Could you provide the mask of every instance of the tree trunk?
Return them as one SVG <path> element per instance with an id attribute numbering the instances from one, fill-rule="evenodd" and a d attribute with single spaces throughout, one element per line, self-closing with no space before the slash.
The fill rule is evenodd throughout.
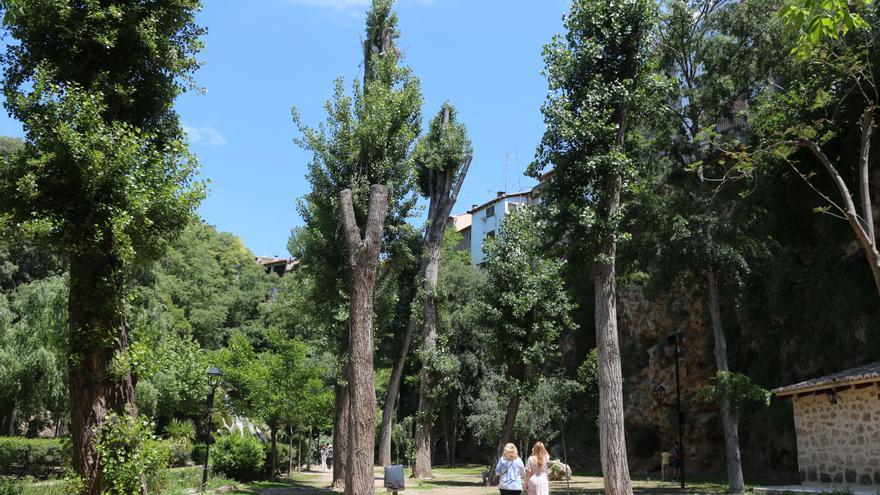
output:
<path id="1" fill-rule="evenodd" d="M 83 255 L 70 258 L 68 313 L 69 319 L 69 350 L 68 367 L 73 469 L 85 482 L 87 495 L 101 494 L 101 470 L 95 444 L 96 436 L 110 412 L 136 415 L 134 380 L 128 371 L 118 378 L 108 369 L 115 354 L 128 351 L 128 338 L 124 319 L 121 314 L 120 285 L 113 262 L 98 255 Z"/>
<path id="2" fill-rule="evenodd" d="M 495 468 L 504 451 L 504 446 L 509 442 L 513 442 L 513 433 L 516 419 L 521 401 L 520 396 L 512 396 L 509 400 L 507 409 L 496 451 L 496 455 L 490 468 L 490 484 L 497 487 L 500 477 L 495 472 Z"/>
<path id="3" fill-rule="evenodd" d="M 725 398 L 720 399 L 720 412 L 724 433 L 725 441 L 726 463 L 730 493 L 743 493 L 744 485 L 738 436 L 738 412 L 735 406 Z M 721 314 L 719 289 L 714 272 L 711 268 L 706 270 L 709 298 L 709 306 L 714 338 L 714 353 L 717 367 L 719 372 L 725 372 L 729 371 L 726 341 Z"/>
<path id="4" fill-rule="evenodd" d="M 356 220 L 350 190 L 344 190 L 339 194 L 348 250 L 348 258 L 351 271 L 349 327 L 349 408 L 350 412 L 349 439 L 349 462 L 345 487 L 345 495 L 362 495 L 374 493 L 373 461 L 374 457 L 376 401 L 373 379 L 373 301 L 377 267 L 387 205 L 387 187 L 383 185 L 371 185 L 368 213 L 362 235 Z"/>
<path id="5" fill-rule="evenodd" d="M 632 488 L 628 468 L 625 437 L 621 361 L 618 337 L 616 307 L 616 242 L 613 237 L 603 242 L 600 249 L 600 260 L 597 264 L 595 279 L 595 305 L 598 361 L 600 440 L 600 453 L 604 482 L 605 493 L 609 495 L 632 495 Z M 613 177 L 608 182 L 608 197 L 603 220 L 609 221 L 619 215 L 621 182 L 619 177 Z"/>
<path id="6" fill-rule="evenodd" d="M 12 437 L 17 435 L 17 430 L 16 425 L 17 419 L 17 414 L 18 410 L 17 405 L 14 400 L 13 400 L 8 419 L 9 419 L 8 428 L 8 436 Z"/>
<path id="7" fill-rule="evenodd" d="M 456 410 L 456 413 L 451 415 L 452 417 L 452 436 L 449 442 L 450 447 L 449 454 L 449 464 L 450 468 L 454 468 L 456 464 L 457 442 L 457 435 L 458 415 Z"/>
<path id="8" fill-rule="evenodd" d="M 306 459 L 306 470 L 311 473 L 311 466 L 312 466 L 311 462 L 312 458 L 311 455 L 314 451 L 313 450 L 313 437 L 312 426 L 309 426 L 309 434 L 308 439 L 306 445 L 306 453 L 307 451 Z"/>
<path id="9" fill-rule="evenodd" d="M 288 432 L 289 437 L 288 464 L 287 473 L 288 477 L 292 477 L 292 471 L 293 449 L 293 428 L 289 428 L 289 434 Z"/>
<path id="10" fill-rule="evenodd" d="M 333 435 L 334 448 L 333 453 L 333 465 L 332 488 L 344 488 L 347 477 L 349 431 L 349 400 L 348 385 L 336 385 L 336 402 Z M 347 365 L 343 371 L 347 375 Z"/>
<path id="11" fill-rule="evenodd" d="M 391 465 L 391 434 L 393 419 L 395 414 L 396 400 L 400 390 L 400 386 L 402 382 L 402 377 L 413 336 L 415 324 L 411 314 L 407 321 L 406 328 L 401 348 L 400 355 L 392 373 L 386 395 L 381 424 L 380 441 L 377 463 L 382 466 L 387 466 Z M 423 261 L 420 273 L 423 273 L 427 261 Z"/>
<path id="12" fill-rule="evenodd" d="M 276 474 L 277 470 L 277 425 L 274 421 L 270 425 L 270 461 L 269 472 L 270 478 L 274 478 Z"/>

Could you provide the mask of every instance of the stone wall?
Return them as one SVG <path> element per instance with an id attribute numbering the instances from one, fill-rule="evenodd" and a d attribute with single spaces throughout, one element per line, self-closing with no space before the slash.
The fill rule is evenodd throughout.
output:
<path id="1" fill-rule="evenodd" d="M 817 395 L 809 395 L 793 399 L 795 424 L 797 435 L 798 465 L 803 484 L 820 485 L 824 484 L 880 486 L 880 388 L 876 384 L 862 388 L 852 388 L 836 392 L 836 403 L 832 403 L 824 391 Z"/>

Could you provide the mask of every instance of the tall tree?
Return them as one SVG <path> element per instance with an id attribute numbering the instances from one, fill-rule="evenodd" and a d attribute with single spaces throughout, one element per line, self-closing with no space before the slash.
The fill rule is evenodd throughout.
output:
<path id="1" fill-rule="evenodd" d="M 11 115 L 25 125 L 25 148 L 12 159 L 3 163 L 0 175 L 0 208 L 32 232 L 45 235 L 69 263 L 69 301 L 68 368 L 73 446 L 72 467 L 85 481 L 87 494 L 101 492 L 101 467 L 94 440 L 109 412 L 134 413 L 134 379 L 128 370 L 111 373 L 110 366 L 115 358 L 124 363 L 129 339 L 122 308 L 128 273 L 136 261 L 157 256 L 167 239 L 183 228 L 202 195 L 202 188 L 191 185 L 196 162 L 187 152 L 185 137 L 171 103 L 192 83 L 191 76 L 198 66 L 195 57 L 203 30 L 194 23 L 199 0 L 177 0 L 160 4 L 141 0 L 126 0 L 110 3 L 57 0 L 7 1 L 4 22 L 15 43 L 8 44 L 4 58 L 4 104 Z"/>
<path id="2" fill-rule="evenodd" d="M 752 184 L 749 175 L 736 170 L 736 162 L 725 158 L 722 148 L 736 148 L 747 137 L 748 127 L 744 112 L 769 82 L 779 47 L 773 4 L 765 1 L 735 0 L 669 0 L 663 6 L 656 48 L 661 71 L 669 76 L 670 92 L 664 98 L 666 107 L 648 133 L 656 147 L 650 151 L 658 156 L 658 179 L 649 182 L 660 200 L 646 202 L 659 208 L 651 214 L 640 211 L 638 228 L 653 246 L 646 252 L 654 280 L 664 283 L 681 281 L 701 287 L 696 292 L 706 296 L 714 339 L 714 353 L 719 388 L 723 388 L 730 370 L 723 312 L 723 301 L 735 300 L 749 270 L 751 260 L 766 253 L 761 236 L 755 233 L 756 216 L 753 205 L 741 198 Z M 744 487 L 740 455 L 737 405 L 722 395 L 718 400 L 724 433 L 728 483 L 732 493 L 741 493 Z"/>
<path id="3" fill-rule="evenodd" d="M 352 97 L 346 94 L 341 80 L 336 80 L 333 99 L 325 105 L 328 114 L 326 123 L 316 129 L 308 127 L 294 108 L 293 118 L 303 136 L 296 143 L 315 154 L 307 175 L 313 190 L 300 202 L 299 209 L 306 224 L 291 239 L 292 253 L 301 258 L 304 270 L 315 280 L 313 300 L 315 314 L 336 337 L 336 352 L 342 362 L 341 369 L 346 370 L 344 362 L 348 344 L 345 324 L 348 301 L 346 285 L 351 275 L 347 258 L 346 241 L 340 225 L 339 192 L 350 188 L 356 217 L 361 224 L 367 217 L 368 188 L 372 183 L 388 186 L 388 204 L 382 248 L 384 253 L 391 253 L 401 231 L 415 204 L 414 175 L 410 157 L 414 143 L 421 130 L 421 94 L 419 82 L 407 68 L 398 65 L 400 51 L 395 44 L 399 34 L 392 0 L 374 0 L 366 18 L 366 34 L 363 47 L 365 77 L 362 85 L 355 85 Z M 347 371 L 342 371 L 336 387 L 336 410 L 334 424 L 334 486 L 342 486 L 346 478 L 348 411 Z M 384 262 L 394 263 L 390 257 Z"/>
<path id="4" fill-rule="evenodd" d="M 490 241 L 486 248 L 486 289 L 481 300 L 483 324 L 489 333 L 487 345 L 494 364 L 504 369 L 505 381 L 500 391 L 508 401 L 499 437 L 495 460 L 501 457 L 505 443 L 512 441 L 518 413 L 524 396 L 535 391 L 542 376 L 549 373 L 554 364 L 558 365 L 559 350 L 559 338 L 563 330 L 575 326 L 570 316 L 574 307 L 567 295 L 561 274 L 565 262 L 546 255 L 539 232 L 542 225 L 539 214 L 534 208 L 525 207 L 505 215 L 495 241 Z"/>
<path id="5" fill-rule="evenodd" d="M 421 295 L 424 302 L 422 341 L 420 352 L 421 363 L 419 401 L 416 429 L 416 459 L 413 468 L 413 478 L 432 478 L 431 466 L 433 441 L 432 436 L 436 382 L 433 369 L 433 362 L 437 344 L 438 310 L 437 291 L 440 263 L 446 224 L 467 173 L 472 157 L 472 147 L 463 124 L 457 122 L 455 109 L 449 103 L 445 103 L 431 122 L 428 132 L 418 143 L 414 156 L 420 191 L 429 201 L 428 219 L 425 230 L 420 277 L 423 277 Z M 398 390 L 403 371 L 403 366 L 408 349 L 403 347 L 399 361 L 393 372 L 391 385 Z M 387 458 L 380 461 L 390 463 L 390 416 L 387 427 L 382 426 L 387 438 Z M 392 403 L 397 391 L 390 386 L 385 410 Z M 407 334 L 404 338 L 405 345 L 412 337 Z M 413 326 L 408 324 L 407 333 L 411 332 Z"/>
<path id="6" fill-rule="evenodd" d="M 387 187 L 383 185 L 371 185 L 370 192 L 368 215 L 363 225 L 359 225 L 355 216 L 351 191 L 347 189 L 340 193 L 342 220 L 347 242 L 349 267 L 351 272 L 350 289 L 348 384 L 350 416 L 349 423 L 349 457 L 345 491 L 346 495 L 374 494 L 374 482 L 373 465 L 375 441 L 376 392 L 373 380 L 373 302 L 376 276 L 388 196 Z"/>
<path id="7" fill-rule="evenodd" d="M 600 386 L 600 443 L 605 492 L 614 495 L 632 493 L 626 454 L 621 366 L 616 314 L 616 256 L 618 240 L 621 236 L 621 195 L 629 185 L 638 163 L 633 159 L 632 142 L 627 138 L 631 122 L 646 102 L 646 92 L 651 85 L 649 57 L 650 35 L 654 27 L 656 4 L 650 0 L 574 0 L 568 15 L 564 18 L 565 36 L 556 36 L 543 52 L 550 92 L 542 109 L 547 127 L 529 173 L 539 176 L 552 166 L 555 172 L 542 189 L 543 204 L 555 231 L 551 237 L 573 248 L 586 247 L 595 255 L 595 310 Z"/>

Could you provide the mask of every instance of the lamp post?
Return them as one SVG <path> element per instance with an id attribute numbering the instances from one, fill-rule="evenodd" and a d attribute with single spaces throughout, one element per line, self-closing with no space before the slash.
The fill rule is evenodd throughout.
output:
<path id="1" fill-rule="evenodd" d="M 678 435 L 679 470 L 680 482 L 681 488 L 685 488 L 685 454 L 683 438 L 683 414 L 681 400 L 680 379 L 679 356 L 679 332 L 673 332 L 667 337 L 667 342 L 674 346 L 675 372 L 675 378 L 677 405 Z"/>
<path id="2" fill-rule="evenodd" d="M 201 487 L 201 492 L 204 493 L 206 488 L 208 473 L 209 456 L 210 446 L 212 442 L 212 432 L 213 426 L 212 422 L 214 399 L 216 390 L 223 376 L 222 371 L 216 367 L 212 367 L 207 371 L 210 390 L 207 400 L 207 416 L 208 414 L 207 427 L 208 435 L 204 463 Z"/>

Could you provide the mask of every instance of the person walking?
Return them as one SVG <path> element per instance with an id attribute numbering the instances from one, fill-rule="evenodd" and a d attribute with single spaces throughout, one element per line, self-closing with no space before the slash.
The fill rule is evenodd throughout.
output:
<path id="1" fill-rule="evenodd" d="M 549 495 L 549 483 L 548 474 L 549 454 L 542 442 L 536 442 L 532 449 L 532 454 L 529 458 L 526 476 L 527 495 Z"/>
<path id="2" fill-rule="evenodd" d="M 499 460 L 495 468 L 495 473 L 500 476 L 499 485 L 500 495 L 521 495 L 523 488 L 522 478 L 525 473 L 525 467 L 518 455 L 518 451 L 515 445 L 511 443 L 507 443 L 504 448 L 502 457 Z"/>

